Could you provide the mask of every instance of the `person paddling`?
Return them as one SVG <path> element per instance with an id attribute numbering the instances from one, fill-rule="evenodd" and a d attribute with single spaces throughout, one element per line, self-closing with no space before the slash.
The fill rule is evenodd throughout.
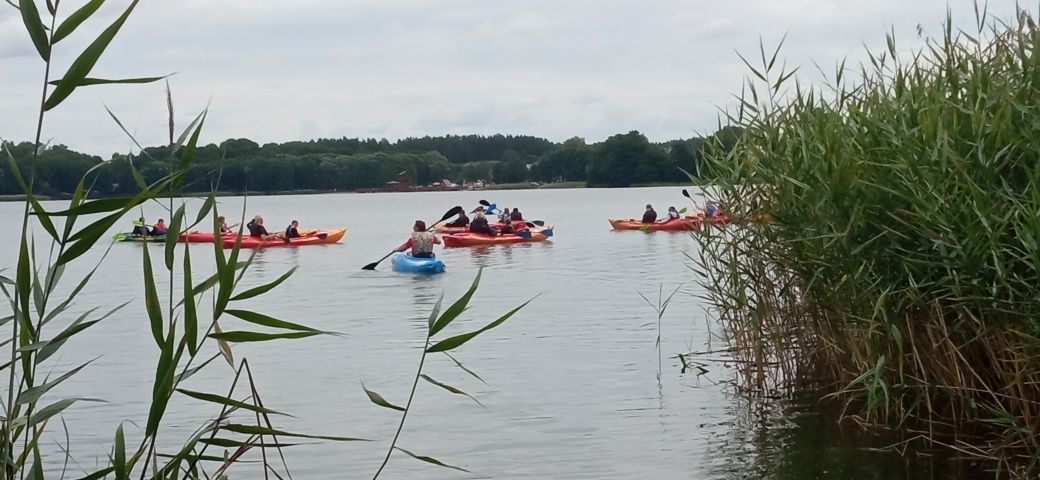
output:
<path id="1" fill-rule="evenodd" d="M 468 227 L 470 222 L 469 218 L 463 210 L 458 215 L 457 219 L 449 223 L 445 224 L 446 227 L 453 227 L 457 228 L 462 227 Z"/>
<path id="2" fill-rule="evenodd" d="M 234 233 L 233 228 L 239 224 L 235 224 L 230 226 L 228 225 L 224 216 L 218 216 L 219 231 L 220 235 L 226 235 Z"/>
<path id="3" fill-rule="evenodd" d="M 522 215 L 519 209 L 515 207 L 514 207 L 510 215 L 510 220 L 513 221 L 522 221 L 524 220 Z"/>
<path id="4" fill-rule="evenodd" d="M 674 206 L 670 206 L 668 209 L 668 220 L 666 221 L 676 220 L 680 218 L 680 214 Z"/>
<path id="5" fill-rule="evenodd" d="M 469 226 L 469 231 L 473 233 L 477 233 L 495 237 L 496 233 L 490 226 L 482 208 L 478 208 Z"/>
<path id="6" fill-rule="evenodd" d="M 441 244 L 441 240 L 435 235 L 427 230 L 425 222 L 421 220 L 416 220 L 413 226 L 413 232 L 408 240 L 394 251 L 397 252 L 403 252 L 411 248 L 411 256 L 417 258 L 434 258 L 433 247 L 434 244 Z"/>
<path id="7" fill-rule="evenodd" d="M 651 204 L 647 204 L 646 209 L 644 213 L 642 218 L 641 223 L 648 224 L 654 223 L 657 218 L 657 213 L 653 208 Z"/>
<path id="8" fill-rule="evenodd" d="M 134 227 L 130 235 L 137 236 L 146 236 L 150 234 L 148 226 L 146 225 L 144 217 L 140 217 L 137 221 L 133 222 Z"/>

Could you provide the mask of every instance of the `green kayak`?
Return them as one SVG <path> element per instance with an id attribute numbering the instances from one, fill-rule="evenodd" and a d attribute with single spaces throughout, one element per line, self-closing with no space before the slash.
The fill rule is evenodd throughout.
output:
<path id="1" fill-rule="evenodd" d="M 122 232 L 117 234 L 113 237 L 115 241 L 122 242 L 165 242 L 166 235 L 148 236 L 135 235 L 129 232 Z"/>

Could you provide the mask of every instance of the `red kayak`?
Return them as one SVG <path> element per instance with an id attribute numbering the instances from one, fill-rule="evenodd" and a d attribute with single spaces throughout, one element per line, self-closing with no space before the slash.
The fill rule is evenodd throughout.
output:
<path id="1" fill-rule="evenodd" d="M 536 227 L 526 231 L 531 235 L 518 235 L 514 234 L 498 235 L 494 237 L 482 234 L 469 232 L 457 233 L 442 237 L 444 242 L 444 247 L 462 247 L 536 242 L 547 241 L 553 234 L 553 226 Z"/>
<path id="2" fill-rule="evenodd" d="M 264 240 L 254 237 L 243 237 L 241 241 L 241 248 L 250 249 L 276 247 L 290 247 L 314 245 L 338 243 L 346 233 L 346 228 L 339 229 L 326 232 L 320 232 L 314 235 L 297 237 L 287 242 L 282 239 L 274 239 Z M 227 237 L 222 239 L 222 246 L 225 248 L 233 248 L 237 239 L 234 237 Z"/>
<path id="3" fill-rule="evenodd" d="M 463 233 L 469 232 L 469 227 L 459 227 L 439 226 L 434 230 L 438 233 L 448 234 Z M 510 223 L 514 230 L 521 230 L 526 229 L 529 227 L 525 221 L 514 221 Z M 500 231 L 504 224 L 499 222 L 494 223 L 489 223 L 489 226 L 496 231 Z"/>
<path id="4" fill-rule="evenodd" d="M 729 224 L 732 220 L 726 215 L 719 215 L 714 217 L 687 217 L 684 219 L 689 229 L 694 230 L 700 229 L 707 223 L 714 226 Z"/>

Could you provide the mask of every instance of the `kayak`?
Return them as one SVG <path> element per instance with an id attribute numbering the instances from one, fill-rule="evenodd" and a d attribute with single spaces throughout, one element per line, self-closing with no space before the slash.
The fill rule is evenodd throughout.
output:
<path id="1" fill-rule="evenodd" d="M 692 216 L 688 216 L 684 218 L 646 224 L 636 219 L 608 219 L 614 230 L 666 231 L 683 231 L 700 229 L 705 222 L 705 217 Z M 720 225 L 727 224 L 731 221 L 728 216 L 723 215 L 715 217 L 711 217 L 711 225 Z"/>
<path id="2" fill-rule="evenodd" d="M 686 217 L 684 220 L 690 230 L 697 230 L 702 228 L 706 222 L 705 223 L 706 217 Z M 718 215 L 720 216 L 710 217 L 710 225 L 722 225 L 729 224 L 731 220 L 727 215 Z"/>
<path id="3" fill-rule="evenodd" d="M 398 253 L 391 257 L 391 261 L 392 269 L 397 272 L 408 273 L 437 274 L 445 271 L 445 266 L 443 262 L 436 258 L 419 258 L 403 253 Z"/>
<path id="4" fill-rule="evenodd" d="M 252 249 L 258 248 L 281 247 L 290 247 L 338 243 L 342 239 L 346 232 L 345 227 L 340 229 L 323 232 L 318 233 L 314 235 L 297 237 L 286 241 L 282 239 L 277 239 L 263 240 L 259 238 L 251 237 L 243 237 L 241 241 L 241 248 Z M 238 238 L 229 236 L 222 238 L 222 246 L 225 248 L 233 248 Z"/>
<path id="5" fill-rule="evenodd" d="M 553 226 L 546 227 L 536 227 L 529 230 L 530 236 L 521 236 L 514 234 L 498 235 L 494 237 L 482 234 L 469 232 L 451 234 L 443 237 L 444 247 L 461 247 L 537 242 L 546 241 L 553 235 Z"/>
<path id="6" fill-rule="evenodd" d="M 213 232 L 189 231 L 190 232 L 185 232 L 178 236 L 178 242 L 185 243 L 213 243 L 215 236 Z M 311 230 L 299 230 L 301 237 L 317 236 L 320 232 L 317 230 L 309 229 Z M 223 240 L 228 239 L 233 241 L 238 235 L 234 233 L 229 234 L 223 234 L 219 237 Z"/>
<path id="7" fill-rule="evenodd" d="M 612 226 L 614 230 L 633 230 L 656 231 L 686 231 L 689 227 L 686 219 L 671 219 L 665 222 L 643 223 L 639 220 L 635 219 L 619 219 L 613 218 L 608 220 Z"/>
<path id="8" fill-rule="evenodd" d="M 122 232 L 117 234 L 113 238 L 114 240 L 120 242 L 165 242 L 166 235 L 146 236 L 136 235 L 130 232 Z"/>
<path id="9" fill-rule="evenodd" d="M 460 227 L 438 226 L 435 230 L 435 232 L 445 234 L 464 233 L 469 232 L 469 227 Z M 525 229 L 530 226 L 525 221 L 513 221 L 511 224 L 512 228 L 517 229 Z M 504 224 L 499 222 L 494 223 L 489 223 L 489 225 L 494 231 L 500 231 Z"/>

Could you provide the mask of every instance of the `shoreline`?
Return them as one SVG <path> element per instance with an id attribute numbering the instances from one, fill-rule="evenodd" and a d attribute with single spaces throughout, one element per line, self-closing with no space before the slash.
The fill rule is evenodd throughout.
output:
<path id="1" fill-rule="evenodd" d="M 698 186 L 689 182 L 660 182 L 645 184 L 635 184 L 624 187 L 594 186 L 587 186 L 585 182 L 561 182 L 541 184 L 525 183 L 509 183 L 489 185 L 480 190 L 441 190 L 407 191 L 363 192 L 352 190 L 347 191 L 308 189 L 269 192 L 255 191 L 219 191 L 214 194 L 218 197 L 239 196 L 274 196 L 297 195 L 314 195 L 340 193 L 360 194 L 375 193 L 419 193 L 431 191 L 460 191 L 527 190 L 552 189 L 571 189 L 628 188 L 673 187 Z M 34 195 L 38 201 L 55 201 L 71 199 L 71 194 L 56 194 L 54 195 Z M 21 202 L 27 198 L 24 194 L 0 195 L 0 202 Z M 185 192 L 184 195 L 189 197 L 206 195 L 206 192 Z M 107 195 L 90 197 L 94 199 L 103 198 L 120 198 L 126 195 Z"/>

